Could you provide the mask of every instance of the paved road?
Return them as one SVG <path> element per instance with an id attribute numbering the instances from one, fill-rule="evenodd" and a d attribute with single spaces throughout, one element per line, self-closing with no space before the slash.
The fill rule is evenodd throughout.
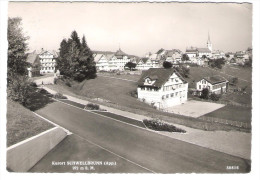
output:
<path id="1" fill-rule="evenodd" d="M 250 168 L 250 163 L 246 160 L 223 153 L 208 149 L 177 140 L 137 127 L 102 116 L 76 108 L 67 105 L 59 102 L 55 102 L 35 112 L 62 126 L 87 142 L 93 144 L 101 150 L 96 150 L 100 155 L 101 159 L 103 156 L 102 151 L 105 150 L 125 160 L 132 165 L 136 165 L 133 169 L 139 169 L 134 172 L 178 173 L 189 173 L 193 172 L 210 173 L 220 173 L 225 172 L 229 173 L 248 172 Z M 239 170 L 227 170 L 227 166 L 238 166 Z M 64 155 L 64 160 L 70 159 L 69 155 Z M 88 151 L 88 148 L 83 148 L 82 151 Z M 68 150 L 64 147 L 60 152 Z M 85 156 L 86 160 L 92 156 Z M 35 168 L 37 170 L 37 164 Z M 128 172 L 133 172 L 133 170 Z"/>

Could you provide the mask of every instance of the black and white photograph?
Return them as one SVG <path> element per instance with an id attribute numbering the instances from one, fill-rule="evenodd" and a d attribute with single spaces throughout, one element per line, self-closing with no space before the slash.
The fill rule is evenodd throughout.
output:
<path id="1" fill-rule="evenodd" d="M 218 174 L 251 175 L 257 169 L 252 148 L 259 147 L 259 132 L 255 136 L 253 131 L 260 131 L 254 121 L 259 121 L 255 94 L 259 93 L 254 81 L 259 81 L 252 72 L 260 70 L 255 61 L 260 61 L 257 46 L 260 31 L 256 32 L 254 6 L 260 4 L 250 0 L 229 2 L 193 1 L 148 2 L 143 1 L 129 2 L 115 1 L 111 2 L 99 1 L 5 1 L 5 17 L 1 18 L 1 66 L 4 70 L 1 74 L 1 105 L 1 119 L 1 153 L 5 156 L 0 170 L 9 175 L 16 174 L 55 173 L 57 179 L 62 173 L 99 174 Z"/>

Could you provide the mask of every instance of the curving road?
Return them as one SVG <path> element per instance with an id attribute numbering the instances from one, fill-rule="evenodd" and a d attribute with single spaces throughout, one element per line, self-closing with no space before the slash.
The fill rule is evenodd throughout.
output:
<path id="1" fill-rule="evenodd" d="M 59 102 L 54 102 L 35 112 L 74 133 L 69 136 L 41 160 L 37 165 L 30 170 L 33 172 L 65 172 L 70 171 L 67 167 L 51 165 L 51 161 L 86 160 L 90 159 L 109 160 L 118 162 L 117 166 L 111 167 L 106 166 L 98 167 L 95 172 L 113 172 L 158 173 L 189 173 L 193 172 L 200 173 L 238 173 L 250 171 L 250 163 L 246 160 L 226 154 L 170 138 L 142 128 L 118 121 L 90 112 L 85 111 Z"/>

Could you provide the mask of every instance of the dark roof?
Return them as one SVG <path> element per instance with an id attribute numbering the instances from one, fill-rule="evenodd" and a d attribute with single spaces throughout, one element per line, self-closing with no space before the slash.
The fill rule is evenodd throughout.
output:
<path id="1" fill-rule="evenodd" d="M 197 53 L 197 49 L 195 48 L 191 49 L 186 49 L 186 53 L 189 52 Z"/>
<path id="2" fill-rule="evenodd" d="M 30 63 L 31 65 L 35 65 L 40 64 L 39 57 L 39 55 L 35 53 L 37 52 L 35 51 L 33 52 L 28 54 L 27 57 L 26 62 Z"/>
<path id="3" fill-rule="evenodd" d="M 119 50 L 116 51 L 115 56 L 118 58 L 122 58 L 123 56 L 127 56 L 126 52 L 125 54 L 119 47 Z"/>
<path id="4" fill-rule="evenodd" d="M 174 73 L 183 81 L 186 83 L 186 82 L 178 72 L 173 68 L 166 69 L 164 68 L 151 68 L 146 71 L 143 71 L 141 77 L 138 82 L 138 86 L 143 86 L 146 78 L 150 78 L 151 80 L 155 80 L 155 82 L 152 86 L 156 87 L 160 87 L 168 80 L 170 76 Z"/>
<path id="5" fill-rule="evenodd" d="M 92 50 L 93 54 L 105 54 L 103 55 L 111 54 L 115 54 L 115 52 L 107 51 L 99 51 L 93 50 L 93 52 Z"/>
<path id="6" fill-rule="evenodd" d="M 205 52 L 210 53 L 211 51 L 207 48 L 198 48 L 196 49 L 200 52 Z"/>
<path id="7" fill-rule="evenodd" d="M 139 60 L 142 61 L 144 63 L 146 63 L 147 62 L 149 58 L 144 57 Z"/>
<path id="8" fill-rule="evenodd" d="M 165 50 L 162 48 L 158 50 L 156 54 L 159 54 Z"/>
<path id="9" fill-rule="evenodd" d="M 223 83 L 221 82 L 226 82 L 228 81 L 224 78 L 220 76 L 216 75 L 217 76 L 207 77 L 202 78 L 209 82 L 213 85 L 214 84 Z"/>

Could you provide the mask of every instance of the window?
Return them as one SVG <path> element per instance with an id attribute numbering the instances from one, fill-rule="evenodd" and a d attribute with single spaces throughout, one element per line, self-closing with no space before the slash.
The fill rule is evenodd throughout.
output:
<path id="1" fill-rule="evenodd" d="M 169 98 L 169 95 L 167 93 L 166 98 Z"/>
<path id="2" fill-rule="evenodd" d="M 171 97 L 175 96 L 174 95 L 174 93 L 171 93 Z"/>
<path id="3" fill-rule="evenodd" d="M 199 85 L 199 89 L 201 89 L 201 85 Z"/>

